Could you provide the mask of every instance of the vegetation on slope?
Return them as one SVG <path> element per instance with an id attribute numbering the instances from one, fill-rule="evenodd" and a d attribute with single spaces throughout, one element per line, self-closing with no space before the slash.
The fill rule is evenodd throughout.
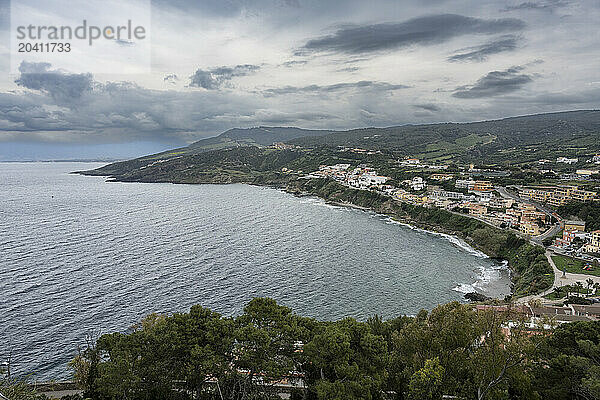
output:
<path id="1" fill-rule="evenodd" d="M 292 375 L 304 377 L 305 387 L 295 386 L 290 398 L 311 400 L 396 399 L 439 399 L 446 395 L 464 399 L 587 399 L 600 397 L 600 365 L 597 356 L 600 346 L 600 322 L 579 322 L 560 326 L 552 333 L 531 334 L 520 314 L 490 310 L 476 312 L 469 306 L 452 303 L 439 306 L 429 313 L 422 311 L 415 317 L 400 317 L 386 321 L 374 317 L 363 323 L 350 318 L 332 322 L 321 322 L 294 314 L 289 308 L 278 305 L 272 299 L 254 299 L 237 318 L 227 318 L 199 306 L 192 307 L 189 313 L 171 315 L 150 315 L 129 334 L 118 333 L 103 335 L 95 346 L 83 351 L 72 363 L 85 396 L 95 400 L 124 399 L 277 399 L 282 383 Z M 508 321 L 512 321 L 511 334 L 506 336 L 503 329 Z"/>
<path id="2" fill-rule="evenodd" d="M 486 164 L 499 164 L 507 166 L 518 164 L 526 165 L 532 161 L 560 156 L 577 156 L 594 154 L 600 150 L 600 111 L 590 110 L 543 114 L 489 121 L 466 123 L 447 123 L 423 125 L 410 125 L 386 128 L 372 128 L 351 130 L 312 138 L 307 137 L 295 139 L 291 142 L 306 147 L 318 148 L 343 146 L 364 148 L 392 152 L 398 156 L 410 156 L 430 160 L 451 160 L 465 162 L 482 162 Z"/>
<path id="3" fill-rule="evenodd" d="M 589 231 L 600 230 L 600 202 L 596 201 L 591 201 L 589 202 L 574 202 L 558 207 L 557 211 L 559 214 L 568 218 L 575 218 L 586 222 L 586 230 Z"/>

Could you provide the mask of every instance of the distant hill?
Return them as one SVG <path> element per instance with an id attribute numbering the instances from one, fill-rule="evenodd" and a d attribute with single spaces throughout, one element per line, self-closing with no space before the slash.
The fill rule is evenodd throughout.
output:
<path id="1" fill-rule="evenodd" d="M 476 163 L 526 167 L 541 159 L 555 160 L 559 156 L 580 157 L 582 166 L 591 155 L 600 154 L 600 110 L 586 110 L 513 117 L 499 120 L 465 123 L 447 123 L 420 125 L 408 125 L 385 128 L 368 128 L 343 131 L 321 130 L 308 130 L 290 127 L 260 127 L 244 129 L 231 129 L 215 137 L 201 140 L 186 147 L 109 165 L 86 173 L 119 176 L 123 179 L 141 180 L 153 175 L 149 180 L 157 179 L 157 171 L 161 171 L 161 179 L 167 180 L 186 169 L 186 181 L 195 179 L 200 167 L 207 173 L 216 168 L 229 172 L 221 174 L 230 176 L 232 171 L 250 168 L 257 171 L 278 171 L 282 168 L 302 169 L 313 168 L 339 154 L 340 147 L 356 148 L 380 151 L 387 160 L 409 156 L 433 162 Z M 273 157 L 263 148 L 276 142 L 285 142 L 299 146 L 302 150 L 289 159 L 283 156 Z M 173 161 L 168 165 L 164 165 L 167 160 Z"/>
<path id="2" fill-rule="evenodd" d="M 292 127 L 254 127 L 245 129 L 237 128 L 231 129 L 215 137 L 201 140 L 190 145 L 189 149 L 208 149 L 240 146 L 252 144 L 257 145 L 267 146 L 277 142 L 284 142 L 299 138 L 321 136 L 333 133 L 335 131 L 327 130 L 310 130 Z"/>
<path id="3" fill-rule="evenodd" d="M 483 159 L 495 162 L 502 162 L 513 156 L 524 162 L 551 156 L 563 152 L 567 155 L 576 155 L 578 151 L 600 151 L 600 110 L 585 110 L 522 116 L 489 121 L 466 123 L 449 123 L 418 125 L 409 125 L 385 128 L 365 128 L 333 133 L 318 137 L 303 137 L 290 142 L 305 147 L 354 147 L 392 152 L 396 154 L 441 161 L 459 156 L 475 161 Z"/>
<path id="4" fill-rule="evenodd" d="M 193 143 L 186 147 L 166 151 L 138 158 L 142 160 L 171 158 L 184 155 L 197 154 L 209 151 L 227 149 L 248 146 L 269 146 L 274 143 L 285 142 L 295 139 L 305 137 L 313 137 L 326 135 L 336 132 L 331 130 L 311 130 L 292 127 L 254 127 L 250 128 L 234 128 L 224 132 L 214 137 L 203 139 Z"/>

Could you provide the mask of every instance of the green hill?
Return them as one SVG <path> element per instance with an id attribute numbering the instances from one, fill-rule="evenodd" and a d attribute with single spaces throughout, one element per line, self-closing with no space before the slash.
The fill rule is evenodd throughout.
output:
<path id="1" fill-rule="evenodd" d="M 357 148 L 381 152 L 377 164 L 407 156 L 430 161 L 463 164 L 474 163 L 527 168 L 540 159 L 554 160 L 560 156 L 581 158 L 578 167 L 583 167 L 587 158 L 600 152 L 600 110 L 591 110 L 532 115 L 489 121 L 466 123 L 448 123 L 421 125 L 409 125 L 385 128 L 368 128 L 343 131 L 309 130 L 287 127 L 261 127 L 245 129 L 231 129 L 218 136 L 199 141 L 186 147 L 123 162 L 111 164 L 87 173 L 97 175 L 111 175 L 120 180 L 159 181 L 195 182 L 223 182 L 248 180 L 239 173 L 255 175 L 267 172 L 278 172 L 283 168 L 302 170 L 318 167 L 319 163 L 339 161 L 350 162 L 374 162 L 373 156 L 361 155 L 340 151 L 344 148 Z M 274 156 L 271 149 L 264 148 L 276 142 L 285 142 L 299 146 L 298 150 Z M 227 174 L 238 175 L 229 178 Z"/>
<path id="2" fill-rule="evenodd" d="M 570 156 L 587 155 L 600 151 L 600 110 L 576 111 L 514 117 L 498 120 L 467 123 L 448 123 L 421 125 L 409 125 L 385 128 L 367 128 L 334 133 L 318 137 L 309 137 L 294 139 L 292 143 L 305 147 L 336 148 L 342 146 L 353 147 L 390 152 L 400 156 L 409 156 L 438 161 L 462 157 L 464 161 L 474 162 L 483 161 L 495 163 L 524 163 L 542 158 L 549 158 L 558 155 Z"/>

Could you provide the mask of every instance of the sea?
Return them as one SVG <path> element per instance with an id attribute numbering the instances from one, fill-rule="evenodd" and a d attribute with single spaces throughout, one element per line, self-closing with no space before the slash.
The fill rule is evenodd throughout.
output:
<path id="1" fill-rule="evenodd" d="M 298 314 L 322 320 L 336 320 L 350 316 L 362 321 L 376 314 L 386 319 L 402 315 L 412 315 L 450 301 L 464 301 L 464 294 L 473 291 L 502 298 L 511 291 L 507 264 L 490 259 L 456 237 L 424 231 L 393 221 L 388 217 L 351 208 L 335 206 L 315 197 L 297 197 L 278 189 L 240 184 L 224 185 L 192 185 L 107 182 L 105 177 L 91 177 L 70 173 L 100 167 L 101 163 L 40 162 L 32 163 L 0 163 L 0 365 L 10 358 L 12 373 L 40 381 L 68 379 L 71 375 L 67 365 L 85 341 L 105 333 L 125 332 L 148 313 L 186 312 L 197 303 L 227 316 L 240 315 L 245 304 L 254 297 L 272 297 Z"/>

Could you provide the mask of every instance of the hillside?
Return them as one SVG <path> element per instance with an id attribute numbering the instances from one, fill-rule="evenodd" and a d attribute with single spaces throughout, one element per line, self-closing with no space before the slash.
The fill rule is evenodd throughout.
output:
<path id="1" fill-rule="evenodd" d="M 543 158 L 550 158 L 556 155 L 573 156 L 593 154 L 600 150 L 600 110 L 576 111 L 515 117 L 498 120 L 468 123 L 449 123 L 422 125 L 410 125 L 386 128 L 366 128 L 334 133 L 320 137 L 301 138 L 290 141 L 302 147 L 323 147 L 336 148 L 340 146 L 354 147 L 389 152 L 399 156 L 409 156 L 436 161 L 451 160 L 455 161 L 460 156 L 463 161 L 476 162 L 484 160 L 489 163 L 525 163 Z"/>
<path id="2" fill-rule="evenodd" d="M 377 165 L 385 165 L 387 161 L 409 156 L 430 161 L 465 165 L 471 163 L 527 168 L 540 159 L 555 160 L 558 156 L 580 157 L 579 167 L 586 166 L 585 159 L 600 152 L 600 110 L 542 114 L 471 123 L 452 123 L 357 129 L 346 131 L 321 131 L 284 127 L 263 127 L 244 129 L 231 129 L 218 136 L 202 140 L 185 147 L 128 161 L 111 164 L 85 174 L 113 176 L 119 180 L 184 182 L 189 183 L 254 181 L 255 173 L 277 172 L 284 168 L 303 170 L 315 169 L 321 163 L 338 160 L 353 163 L 367 162 Z M 275 156 L 265 146 L 282 141 L 298 146 L 298 150 Z M 381 155 L 377 157 L 338 151 L 344 147 L 380 151 Z M 242 175 L 251 174 L 251 179 Z"/>
<path id="3" fill-rule="evenodd" d="M 254 127 L 245 129 L 237 128 L 231 129 L 215 137 L 201 140 L 190 145 L 189 149 L 206 151 L 217 148 L 237 147 L 247 145 L 252 145 L 267 146 L 277 142 L 286 142 L 295 139 L 305 137 L 316 137 L 334 133 L 334 131 L 328 130 L 309 130 L 292 127 Z"/>

